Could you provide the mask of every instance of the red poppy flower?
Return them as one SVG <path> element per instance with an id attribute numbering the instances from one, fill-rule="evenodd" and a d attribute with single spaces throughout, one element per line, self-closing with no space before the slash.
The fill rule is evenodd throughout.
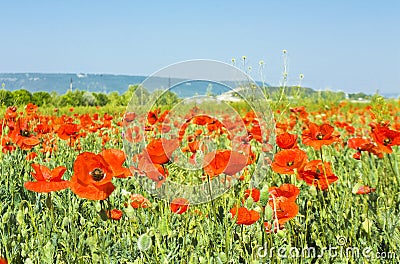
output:
<path id="1" fill-rule="evenodd" d="M 357 151 L 358 152 L 353 155 L 354 158 L 359 160 L 361 157 L 361 151 L 367 151 L 370 153 L 374 154 L 380 158 L 383 158 L 383 154 L 381 150 L 368 139 L 362 138 L 350 138 L 347 142 L 348 147 L 357 150 Z"/>
<path id="2" fill-rule="evenodd" d="M 179 146 L 179 141 L 176 139 L 171 139 L 169 140 L 164 138 L 154 139 L 146 146 L 145 152 L 149 157 L 152 162 L 156 164 L 163 164 L 168 163 L 172 154 Z"/>
<path id="3" fill-rule="evenodd" d="M 329 185 L 334 182 L 338 180 L 337 176 L 333 174 L 329 162 L 324 162 L 323 164 L 321 160 L 315 160 L 308 162 L 305 166 L 302 171 L 300 171 L 299 177 L 303 180 L 309 185 L 312 186 L 312 185 L 321 190 L 325 190 L 328 189 Z"/>
<path id="4" fill-rule="evenodd" d="M 251 225 L 258 221 L 258 220 L 260 217 L 259 213 L 257 211 L 253 210 L 248 210 L 248 209 L 244 207 L 240 207 L 240 208 L 235 207 L 231 209 L 230 212 L 232 216 L 233 217 L 237 216 L 236 223 L 236 224 L 241 225 Z"/>
<path id="5" fill-rule="evenodd" d="M 17 122 L 15 127 L 11 130 L 10 131 L 9 136 L 17 146 L 18 146 L 23 150 L 28 150 L 32 149 L 36 145 L 40 144 L 40 140 L 30 132 L 28 125 L 28 121 L 26 120 L 27 119 L 19 118 Z"/>
<path id="6" fill-rule="evenodd" d="M 310 123 L 309 128 L 309 129 L 303 131 L 302 136 L 302 140 L 304 145 L 310 146 L 317 150 L 318 150 L 324 145 L 329 145 L 335 142 L 339 142 L 339 135 L 333 135 L 334 129 L 331 125 L 327 124 L 323 124 L 320 126 L 314 123 Z"/>
<path id="7" fill-rule="evenodd" d="M 298 171 L 302 169 L 307 161 L 307 156 L 305 152 L 299 149 L 284 149 L 277 153 L 274 158 L 274 162 L 271 165 L 272 170 L 277 173 L 284 174 L 293 174 L 295 173 L 295 169 Z"/>
<path id="8" fill-rule="evenodd" d="M 278 219 L 279 225 L 283 225 L 288 221 L 292 219 L 297 215 L 299 211 L 299 207 L 298 206 L 295 202 L 291 201 L 290 201 L 285 197 L 279 197 L 271 200 L 270 200 L 269 204 L 272 208 L 275 214 L 273 219 Z"/>
<path id="9" fill-rule="evenodd" d="M 36 171 L 31 173 L 36 180 L 35 182 L 25 182 L 24 187 L 28 190 L 41 193 L 47 193 L 62 190 L 68 188 L 70 183 L 69 181 L 61 179 L 67 168 L 63 166 L 60 166 L 52 170 L 45 166 L 38 164 L 32 164 L 31 166 Z"/>
<path id="10" fill-rule="evenodd" d="M 80 127 L 76 124 L 70 123 L 66 123 L 68 124 L 64 124 L 58 129 L 57 133 L 60 138 L 64 140 L 67 140 L 71 138 L 76 138 L 80 129 Z"/>
<path id="11" fill-rule="evenodd" d="M 400 132 L 392 130 L 385 126 L 382 126 L 378 125 L 374 130 L 373 128 L 372 136 L 375 141 L 378 145 L 381 150 L 386 153 L 392 153 L 392 149 L 391 147 L 396 145 L 400 145 Z"/>
<path id="12" fill-rule="evenodd" d="M 150 125 L 154 125 L 158 120 L 158 115 L 160 111 L 161 110 L 157 109 L 153 111 L 149 111 L 148 114 L 147 119 L 150 124 Z"/>
<path id="13" fill-rule="evenodd" d="M 305 119 L 308 117 L 308 114 L 304 106 L 300 106 L 298 107 L 290 108 L 290 111 L 293 113 L 298 114 L 300 118 Z"/>
<path id="14" fill-rule="evenodd" d="M 244 195 L 245 199 L 246 199 L 251 196 L 254 202 L 258 202 L 260 198 L 260 190 L 259 190 L 256 188 L 251 188 L 253 189 L 248 189 L 244 191 Z"/>
<path id="15" fill-rule="evenodd" d="M 121 210 L 115 209 L 111 209 L 113 210 L 107 211 L 107 214 L 108 218 L 113 220 L 117 220 L 117 221 L 121 219 L 123 215 L 123 212 Z"/>
<path id="16" fill-rule="evenodd" d="M 16 118 L 18 113 L 15 111 L 17 111 L 17 107 L 15 106 L 9 106 L 6 111 L 4 118 L 7 120 L 15 120 Z"/>
<path id="17" fill-rule="evenodd" d="M 292 184 L 283 184 L 279 187 L 270 187 L 269 190 L 268 190 L 271 195 L 275 197 L 284 197 L 288 200 L 286 201 L 290 201 L 294 202 L 297 198 L 300 192 L 299 188 Z"/>
<path id="18" fill-rule="evenodd" d="M 203 161 L 204 167 L 204 171 L 211 177 L 216 176 L 222 173 L 229 175 L 233 175 L 242 170 L 246 165 L 248 160 L 246 156 L 236 151 L 226 150 L 218 150 L 206 154 Z"/>
<path id="19" fill-rule="evenodd" d="M 30 161 L 37 157 L 37 153 L 36 152 L 32 152 L 28 154 L 27 155 L 25 159 L 28 161 Z"/>
<path id="20" fill-rule="evenodd" d="M 122 166 L 126 159 L 126 155 L 125 155 L 124 151 L 116 149 L 106 149 L 99 153 L 111 167 L 113 171 L 114 177 L 119 178 L 125 178 L 132 175 L 131 171 L 127 168 L 123 167 Z"/>
<path id="21" fill-rule="evenodd" d="M 136 209 L 141 208 L 146 208 L 151 205 L 150 201 L 146 198 L 140 194 L 132 194 L 130 197 L 131 203 L 130 203 L 132 207 Z"/>
<path id="22" fill-rule="evenodd" d="M 372 188 L 368 186 L 360 186 L 356 192 L 356 194 L 368 194 L 372 192 L 375 192 L 376 190 L 376 188 Z"/>
<path id="23" fill-rule="evenodd" d="M 284 229 L 284 225 L 281 225 L 277 222 L 275 221 L 274 220 L 272 225 L 270 222 L 264 222 L 264 226 L 266 234 L 277 233 L 278 230 L 280 230 Z"/>
<path id="24" fill-rule="evenodd" d="M 14 151 L 16 148 L 15 144 L 14 146 L 12 140 L 8 135 L 7 137 L 6 135 L 1 138 L 2 152 L 5 153 Z"/>
<path id="25" fill-rule="evenodd" d="M 176 198 L 171 201 L 170 208 L 172 212 L 177 214 L 181 214 L 187 211 L 189 207 L 189 202 L 187 199 L 183 198 Z"/>
<path id="26" fill-rule="evenodd" d="M 168 171 L 166 168 L 159 164 L 155 164 L 143 157 L 139 160 L 138 167 L 139 171 L 144 173 L 148 178 L 156 182 L 157 184 L 157 188 L 161 187 L 161 186 L 165 181 L 168 175 Z"/>
<path id="27" fill-rule="evenodd" d="M 102 200 L 107 199 L 109 195 L 113 192 L 115 188 L 111 181 L 113 177 L 113 171 L 110 165 L 105 160 L 102 155 L 97 155 L 93 153 L 88 152 L 84 152 L 79 154 L 74 164 L 74 173 L 71 179 L 70 187 L 73 192 L 77 195 L 82 198 L 93 200 Z"/>
<path id="28" fill-rule="evenodd" d="M 32 103 L 28 103 L 28 105 L 26 105 L 25 110 L 28 116 L 34 115 L 37 111 L 38 110 L 38 106 L 37 106 Z"/>
<path id="29" fill-rule="evenodd" d="M 0 264 L 8 264 L 8 263 L 7 259 L 6 259 L 2 257 L 0 257 Z"/>
<path id="30" fill-rule="evenodd" d="M 277 145 L 282 149 L 287 149 L 296 148 L 297 146 L 297 135 L 288 133 L 289 132 L 286 132 L 277 136 L 276 141 Z"/>

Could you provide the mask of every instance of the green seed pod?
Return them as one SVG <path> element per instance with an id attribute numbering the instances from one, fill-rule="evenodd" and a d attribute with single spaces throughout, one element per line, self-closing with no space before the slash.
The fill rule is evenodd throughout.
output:
<path id="1" fill-rule="evenodd" d="M 277 232 L 277 235 L 282 238 L 284 238 L 286 235 L 285 231 L 281 229 L 280 228 Z"/>
<path id="2" fill-rule="evenodd" d="M 220 252 L 219 254 L 219 258 L 222 263 L 227 263 L 228 260 L 226 255 L 225 252 Z"/>
<path id="3" fill-rule="evenodd" d="M 9 211 L 5 212 L 5 213 L 2 218 L 2 222 L 3 224 L 7 223 L 10 217 L 11 213 Z"/>
<path id="4" fill-rule="evenodd" d="M 252 208 L 252 207 L 254 203 L 254 201 L 252 197 L 248 197 L 245 202 L 245 207 L 248 208 Z"/>
<path id="5" fill-rule="evenodd" d="M 262 206 L 266 206 L 267 205 L 269 200 L 269 195 L 268 188 L 269 187 L 265 186 L 260 190 L 260 202 Z"/>
<path id="6" fill-rule="evenodd" d="M 146 251 L 150 248 L 152 244 L 152 240 L 150 236 L 146 233 L 144 234 L 143 234 L 138 238 L 137 245 L 139 250 L 142 251 Z"/>
<path id="7" fill-rule="evenodd" d="M 23 225 L 25 223 L 24 220 L 24 214 L 22 210 L 20 210 L 17 212 L 16 219 L 18 223 L 18 224 Z"/>
<path id="8" fill-rule="evenodd" d="M 270 205 L 266 205 L 265 210 L 265 220 L 272 220 L 274 215 L 274 212 L 271 206 Z"/>
<path id="9" fill-rule="evenodd" d="M 318 196 L 317 195 L 317 190 L 315 186 L 313 185 L 311 186 L 310 187 L 310 194 L 314 197 Z"/>

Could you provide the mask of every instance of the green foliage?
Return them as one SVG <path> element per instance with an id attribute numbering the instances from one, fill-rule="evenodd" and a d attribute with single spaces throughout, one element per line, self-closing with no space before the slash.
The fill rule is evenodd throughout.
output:
<path id="1" fill-rule="evenodd" d="M 24 89 L 20 89 L 13 92 L 14 104 L 19 105 L 25 105 L 31 102 L 32 102 L 32 98 L 33 98 L 32 94 L 28 91 Z"/>
<path id="2" fill-rule="evenodd" d="M 100 93 L 92 93 L 96 100 L 95 105 L 98 106 L 104 106 L 108 104 L 111 100 L 108 98 L 106 94 Z"/>
<path id="3" fill-rule="evenodd" d="M 40 91 L 41 92 L 37 92 L 33 93 L 32 98 L 32 103 L 33 103 L 38 106 L 45 106 L 49 105 L 52 101 L 52 97 L 49 93 Z"/>
<path id="4" fill-rule="evenodd" d="M 3 90 L 5 89 L 1 90 L 0 91 L 0 106 L 10 106 L 14 104 L 14 96 L 12 92 L 7 90 Z"/>

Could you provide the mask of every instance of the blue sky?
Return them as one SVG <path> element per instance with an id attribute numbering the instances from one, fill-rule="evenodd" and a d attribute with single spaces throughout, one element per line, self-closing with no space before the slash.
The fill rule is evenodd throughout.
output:
<path id="1" fill-rule="evenodd" d="M 382 93 L 400 92 L 400 1 L 393 0 L 381 1 L 293 1 L 156 1 L 49 1 L 38 1 L 1 1 L 0 6 L 0 72 L 111 73 L 115 74 L 148 75 L 170 64 L 189 59 L 212 59 L 229 63 L 235 57 L 239 67 L 241 56 L 247 56 L 247 65 L 252 67 L 252 77 L 259 80 L 258 64 L 261 59 L 265 62 L 264 77 L 266 82 L 276 86 L 281 81 L 283 68 L 282 49 L 288 50 L 288 84 L 297 84 L 299 73 L 304 74 L 303 85 L 317 89 L 326 89 L 373 93 L 378 90 Z"/>

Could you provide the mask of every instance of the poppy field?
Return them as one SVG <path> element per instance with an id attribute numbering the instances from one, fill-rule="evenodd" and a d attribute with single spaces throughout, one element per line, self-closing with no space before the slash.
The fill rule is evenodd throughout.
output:
<path id="1" fill-rule="evenodd" d="M 0 235 L 0 263 L 384 263 L 397 263 L 400 257 L 400 100 L 388 100 L 376 95 L 369 103 L 296 100 L 285 102 L 270 102 L 274 121 L 274 131 L 264 131 L 255 112 L 238 103 L 231 105 L 240 116 L 225 115 L 219 120 L 199 111 L 195 106 L 179 113 L 180 119 L 170 117 L 173 110 L 164 105 L 147 112 L 144 120 L 122 108 L 87 107 L 58 109 L 41 108 L 34 105 L 3 107 L 0 112 L 0 199 Z M 203 187 L 190 189 L 189 195 L 171 183 Z"/>

